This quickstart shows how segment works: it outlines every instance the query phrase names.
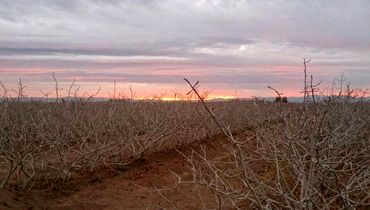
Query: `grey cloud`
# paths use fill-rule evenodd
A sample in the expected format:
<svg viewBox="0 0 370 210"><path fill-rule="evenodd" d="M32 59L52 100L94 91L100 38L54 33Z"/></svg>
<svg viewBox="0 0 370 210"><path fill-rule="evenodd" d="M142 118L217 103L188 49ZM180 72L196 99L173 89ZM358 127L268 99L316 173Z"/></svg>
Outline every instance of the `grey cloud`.
<svg viewBox="0 0 370 210"><path fill-rule="evenodd" d="M192 75L169 75L145 73L135 73L105 72L67 71L60 71L55 74L58 81L65 82L71 82L75 76L79 82L107 82L109 83L114 81L124 83L144 83L149 84L153 83L170 84L183 83L183 76L195 81L197 80L206 85L213 84L232 84L240 86L260 84L261 85L274 83L276 84L290 82L294 81L302 75L298 74L278 74L274 73L250 74L248 73L232 75L200 75L196 76ZM49 72L40 72L38 73L33 73L25 74L25 76L35 78L35 81L45 81L46 78L52 81L52 74ZM284 81L279 81L279 78L284 78Z"/></svg>
<svg viewBox="0 0 370 210"><path fill-rule="evenodd" d="M370 1L365 0L311 1L268 0L258 1L236 0L187 1L175 0L81 0L77 1L73 0L3 0L0 7L0 68L18 69L25 68L62 69L66 71L89 70L102 71L99 75L94 76L108 79L112 77L110 69L120 69L124 72L131 66L145 72L144 76L122 75L130 80L146 81L144 77L150 77L146 82L155 82L178 81L172 77L155 78L147 73L162 68L170 71L178 68L191 69L185 65L193 65L192 69L202 69L203 64L209 69L214 69L214 76L201 78L210 83L215 81L238 84L241 88L245 82L253 83L278 81L276 79L270 80L269 68L275 65L301 65L300 59L307 56L313 58L313 64L340 74L341 71L364 75L352 78L361 83L366 79L370 79L368 74L362 73L370 70L370 62L366 60L370 55ZM140 63L121 61L112 62L108 59L97 59L98 56L114 56L118 59L139 56L158 56L157 60ZM254 71L255 77L250 81L241 76L240 72L248 73L249 69L233 68L233 65L251 65L251 69L258 64L267 66L260 72ZM175 66L159 65L165 62L160 56L186 59L187 61ZM296 76L292 76L282 75L292 82ZM223 75L229 66L231 75ZM34 56L26 60L24 56ZM85 76L91 80L92 76ZM172 64L180 61L174 60Z"/></svg>
<svg viewBox="0 0 370 210"><path fill-rule="evenodd" d="M77 43L60 42L40 41L21 41L15 40L4 43L0 43L0 53L4 54L8 53L21 54L40 54L60 53L88 55L145 55L145 51L149 55L155 51L162 54L171 53L176 53L174 49L176 49L184 54L189 50L196 47L217 47L222 48L226 46L234 45L239 46L245 44L252 44L258 41L239 37L230 37L219 35L214 35L212 36L203 36L186 39L175 39L170 37L165 40L149 41L138 42L134 41L126 43L118 43L114 45L107 43L108 46L97 46L92 43L85 43L81 42ZM29 36L33 38L38 36ZM100 45L104 45L106 43L101 43ZM52 36L47 38L53 38Z"/></svg>
<svg viewBox="0 0 370 210"><path fill-rule="evenodd" d="M195 37L210 37L218 35L225 40L229 38L236 40L247 39L251 40L258 39L266 39L290 42L297 45L336 48L370 48L370 28L368 24L370 17L368 10L370 3L366 1L312 1L305 3L294 1L239 1L235 4L230 1L210 1L204 5L196 6L197 1L103 1L86 0L82 1L28 1L12 0L14 1L5 1L1 8L0 17L15 20L20 18L25 22L18 24L26 30L17 30L9 34L7 38L15 34L29 34L38 33L27 29L33 28L40 31L40 35L54 34L46 29L55 25L57 32L64 25L71 34L65 34L66 39L73 38L74 41L83 42L101 41L107 39L114 42L125 41L131 42L135 40L161 42L170 39L188 41ZM212 41L212 39L206 39L203 41ZM35 23L42 24L36 27Z"/></svg>

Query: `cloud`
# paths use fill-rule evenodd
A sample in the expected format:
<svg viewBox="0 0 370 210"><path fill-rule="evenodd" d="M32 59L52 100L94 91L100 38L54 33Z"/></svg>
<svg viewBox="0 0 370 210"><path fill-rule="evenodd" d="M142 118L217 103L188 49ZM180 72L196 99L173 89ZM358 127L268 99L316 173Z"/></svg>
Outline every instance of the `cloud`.
<svg viewBox="0 0 370 210"><path fill-rule="evenodd" d="M175 1L154 0L148 1L43 1L39 0L31 2L22 0L5 1L1 8L0 17L3 21L0 26L4 29L3 38L10 40L15 36L22 36L28 39L39 40L35 36L51 38L56 34L55 40L77 43L90 43L95 41L119 44L124 44L143 41L147 43L162 43L169 40L182 41L182 43L197 41L207 43L233 41L240 45L245 38L250 40L261 39L274 40L296 44L301 46L337 48L362 48L369 45L369 39L370 29L367 25L370 16L368 10L370 3L366 1L311 1L307 3L296 1ZM12 20L8 25L7 20Z"/></svg>
<svg viewBox="0 0 370 210"><path fill-rule="evenodd" d="M52 0L5 0L0 8L0 74L9 76L13 71L13 76L23 72L42 70L47 72L58 71L68 72L72 75L77 71L86 72L96 77L94 81L108 80L119 71L123 74L131 74L129 81L137 80L149 83L161 82L166 83L166 78L171 84L178 80L170 76L180 71L185 75L210 75L209 79L205 76L200 78L207 83L230 83L229 87L243 87L244 82L255 83L265 83L278 82L282 77L291 82L291 77L287 74L280 78L272 77L268 72L280 66L291 66L292 76L301 70L301 57L312 57L312 70L319 75L340 75L341 72L364 75L353 77L355 83L364 84L364 78L369 80L370 63L368 59L370 55L370 1L358 0L351 1L339 0L320 1L316 0L307 2L282 0L269 1L227 0L189 1L173 0L129 0L125 1L113 0L83 0L79 1L67 0L62 1ZM158 72L161 68L169 77L155 78L150 72ZM254 74L251 81L237 77L245 74ZM134 71L142 72L142 76L131 76ZM320 73L320 68L326 71Z"/></svg>

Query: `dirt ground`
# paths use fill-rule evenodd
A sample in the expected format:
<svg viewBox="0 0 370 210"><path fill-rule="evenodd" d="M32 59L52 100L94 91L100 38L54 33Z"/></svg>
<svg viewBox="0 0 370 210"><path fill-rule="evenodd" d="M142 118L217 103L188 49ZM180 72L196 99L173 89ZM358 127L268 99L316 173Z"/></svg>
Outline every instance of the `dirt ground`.
<svg viewBox="0 0 370 210"><path fill-rule="evenodd" d="M93 173L80 174L76 176L67 183L51 182L48 187L44 185L34 189L34 190L21 193L14 191L0 191L0 209L87 209L91 210L100 209L174 209L175 207L179 209L203 209L203 204L210 208L215 207L215 199L214 195L208 192L201 191L203 201L197 196L198 192L192 184L181 184L176 186L177 180L175 173L185 180L191 180L192 176L186 160L177 150L170 150L143 156L144 157L128 167L117 170L104 169ZM231 155L220 145L226 142L225 137L219 135L193 144L178 150L185 154L189 154L192 149L197 150L204 146L209 158L216 157L220 159ZM245 133L240 133L236 135L242 138ZM170 188L172 190L162 190Z"/></svg>

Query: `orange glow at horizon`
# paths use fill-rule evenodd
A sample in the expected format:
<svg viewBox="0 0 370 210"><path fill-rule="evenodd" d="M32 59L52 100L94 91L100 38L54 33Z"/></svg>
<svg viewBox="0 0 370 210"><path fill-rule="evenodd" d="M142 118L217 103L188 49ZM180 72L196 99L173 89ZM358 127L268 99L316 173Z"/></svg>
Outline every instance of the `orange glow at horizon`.
<svg viewBox="0 0 370 210"><path fill-rule="evenodd" d="M113 98L114 81L116 81L116 98L155 99L160 99L164 101L170 101L184 99L188 98L185 93L189 92L189 88L182 78L187 76L192 82L200 81L199 93L207 92L207 99L227 99L261 97L275 97L275 93L268 89L267 84L284 93L283 96L292 97L302 97L302 76L303 70L300 63L275 64L231 64L218 66L213 64L181 63L166 63L162 66L159 60L156 67L150 66L139 68L130 67L128 68L124 67L120 70L116 69L99 69L75 71L76 70L54 68L50 69L44 68L27 68L8 69L0 66L0 79L9 91L7 95L16 96L15 92L18 88L19 81L20 77L24 86L24 95L28 97L45 97L46 92L49 98L55 97L55 84L52 77L52 72L55 72L60 90L59 96L66 96L69 88L74 79L76 83L74 89L80 86L78 96L83 97L87 97L96 93L98 88L102 87L97 97L104 98ZM318 81L326 78L326 84L330 85L335 76L326 76L335 73L334 67L317 64L309 68L311 73L318 76L314 79ZM0 86L0 98L2 95L2 90ZM323 88L329 87L322 83Z"/></svg>
<svg viewBox="0 0 370 210"><path fill-rule="evenodd" d="M181 97L166 97L168 96L160 97L136 97L132 99L139 100L153 100L170 101L187 101L196 99L194 94L191 96ZM205 98L203 99L207 100L220 99L226 100L237 99L233 96L228 96L216 95L212 95Z"/></svg>
<svg viewBox="0 0 370 210"><path fill-rule="evenodd" d="M138 83L117 83L115 97L114 94L114 90L113 83L105 82L80 82L76 77L76 83L71 92L73 96L74 91L78 89L77 97L88 97L96 94L99 89L99 93L95 97L111 99L113 98L120 99L131 98L139 100L159 99L165 101L189 100L190 96L194 100L195 95L191 96L185 94L190 90L187 84L160 84ZM198 91L202 96L205 95L206 100L219 99L233 99L242 98L265 97L274 97L275 93L266 88L258 89L260 88L234 88L226 86L212 85L201 83ZM22 82L25 87L23 95L29 97L47 97L52 98L56 96L55 91L55 84L53 81L41 82L32 82L28 79L22 78ZM301 88L282 88L274 86L274 87L285 94L282 95L289 97L297 97L301 96ZM10 82L3 82L7 89L12 90L8 92L8 96L14 97L18 94L14 91L18 90L18 85L19 79L15 78ZM72 81L64 82L57 82L60 89L58 96L62 97L67 97L70 86ZM3 95L0 91L0 97Z"/></svg>

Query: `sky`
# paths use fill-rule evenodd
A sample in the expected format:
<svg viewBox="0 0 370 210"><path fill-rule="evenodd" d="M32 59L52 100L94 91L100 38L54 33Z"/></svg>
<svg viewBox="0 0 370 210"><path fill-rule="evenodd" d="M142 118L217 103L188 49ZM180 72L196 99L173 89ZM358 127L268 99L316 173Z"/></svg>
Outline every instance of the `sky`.
<svg viewBox="0 0 370 210"><path fill-rule="evenodd" d="M231 1L211 0L69 0L2 0L0 6L0 81L9 89L16 89L20 78L25 87L24 94L28 96L41 96L49 93L53 96L54 85L53 71L58 82L61 96L67 94L70 85L75 78L81 96L91 94L101 88L99 96L112 97L115 81L117 95L127 96L132 94L138 98L158 96L172 97L176 92L185 94L189 89L182 77L200 82L200 90L209 92L211 97L237 97L270 96L275 95L267 86L271 86L289 96L300 96L303 88L303 58L312 59L308 66L308 74L313 76L315 81L323 81L321 88L325 89L342 74L353 87L362 88L370 88L370 1L366 0L289 1L285 0L235 0Z"/></svg>

